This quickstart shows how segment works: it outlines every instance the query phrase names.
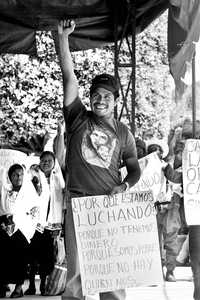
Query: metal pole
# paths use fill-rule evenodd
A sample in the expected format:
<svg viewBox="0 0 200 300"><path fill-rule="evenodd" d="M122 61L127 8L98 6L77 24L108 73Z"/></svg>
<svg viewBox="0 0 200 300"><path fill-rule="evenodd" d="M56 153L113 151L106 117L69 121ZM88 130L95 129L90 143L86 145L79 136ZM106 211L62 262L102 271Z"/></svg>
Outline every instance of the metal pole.
<svg viewBox="0 0 200 300"><path fill-rule="evenodd" d="M131 83L132 87L131 102L131 109L132 113L131 120L131 130L134 135L135 135L135 103L135 92L136 70L136 57L135 53L136 43L135 41L136 37L136 1L133 1L132 4L132 43L132 74Z"/></svg>
<svg viewBox="0 0 200 300"><path fill-rule="evenodd" d="M117 6L115 6L114 17L114 75L117 80L118 78L118 53L119 55L118 46L118 13ZM118 109L117 104L114 109L114 115L115 119L118 119Z"/></svg>
<svg viewBox="0 0 200 300"><path fill-rule="evenodd" d="M196 138L196 65L195 60L196 62L195 58L196 54L195 51L193 56L192 63L192 118L193 130L192 134L193 132L193 138Z"/></svg>
<svg viewBox="0 0 200 300"><path fill-rule="evenodd" d="M127 114L127 119L129 123L130 127L132 133L135 134L135 74L135 47L136 25L136 5L135 1L127 0L127 17L123 25L122 31L118 34L119 11L115 5L115 9L114 16L115 16L114 29L115 42L114 49L114 71L115 75L119 82L122 99L123 102L121 108L120 106L121 111L119 113L117 105L115 108L114 114L117 119L121 120L123 113L124 108ZM130 58L129 62L126 63L119 61L120 55L123 55L122 48L122 42L126 42L129 50ZM119 74L119 71L123 68L131 68L130 76L129 76L127 84L127 88L126 89ZM129 39L127 33L127 28L131 28L132 33ZM128 96L130 90L130 98L131 103L127 102Z"/></svg>

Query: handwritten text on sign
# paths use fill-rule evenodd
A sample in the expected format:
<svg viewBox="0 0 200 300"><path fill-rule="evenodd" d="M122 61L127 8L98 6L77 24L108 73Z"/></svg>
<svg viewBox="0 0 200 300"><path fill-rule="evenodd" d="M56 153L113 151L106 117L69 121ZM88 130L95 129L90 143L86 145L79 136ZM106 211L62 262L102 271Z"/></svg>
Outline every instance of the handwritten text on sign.
<svg viewBox="0 0 200 300"><path fill-rule="evenodd" d="M200 140L192 139L186 140L186 142L183 154L183 176L184 198L184 203L186 219L188 225L200 225L200 217L199 219L200 213Z"/></svg>
<svg viewBox="0 0 200 300"><path fill-rule="evenodd" d="M11 165L15 163L26 164L27 155L24 153L20 151L9 149L0 149L0 168L3 168L8 169Z"/></svg>
<svg viewBox="0 0 200 300"><path fill-rule="evenodd" d="M169 201L171 200L166 193L166 179L164 175L162 162L161 161L158 157L157 153L155 152L154 152L150 154L140 159L139 158L139 163L141 171L141 175L139 181L129 190L132 192L139 192L143 191L152 190L154 199L154 202L158 201L161 202L165 201ZM122 177L125 178L127 174L127 172L125 166L122 170Z"/></svg>
<svg viewBox="0 0 200 300"><path fill-rule="evenodd" d="M120 194L112 196L101 196L74 198L72 200L72 205L80 263L83 294L85 295L141 285L148 285L162 282L162 274L160 258L158 237L156 219L152 193L150 191L143 192Z"/></svg>

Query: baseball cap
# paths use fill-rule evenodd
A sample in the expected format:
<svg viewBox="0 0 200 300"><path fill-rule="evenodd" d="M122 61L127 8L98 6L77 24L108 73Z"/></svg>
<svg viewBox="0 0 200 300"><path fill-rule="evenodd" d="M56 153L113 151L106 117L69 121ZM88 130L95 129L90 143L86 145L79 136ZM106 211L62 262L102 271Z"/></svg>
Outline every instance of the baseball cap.
<svg viewBox="0 0 200 300"><path fill-rule="evenodd" d="M105 73L98 75L93 78L92 83L90 89L90 95L99 87L105 88L113 93L115 97L119 97L119 85L115 77L109 74Z"/></svg>

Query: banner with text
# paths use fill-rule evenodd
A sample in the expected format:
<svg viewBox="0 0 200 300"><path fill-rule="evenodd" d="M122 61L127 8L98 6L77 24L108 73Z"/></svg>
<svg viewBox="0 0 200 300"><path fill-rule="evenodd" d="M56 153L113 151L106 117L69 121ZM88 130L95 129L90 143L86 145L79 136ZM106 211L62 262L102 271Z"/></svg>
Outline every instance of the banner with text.
<svg viewBox="0 0 200 300"><path fill-rule="evenodd" d="M166 179L164 175L164 173L162 169L163 165L156 152L154 152L140 159L139 162L140 167L141 171L141 175L139 181L129 190L132 192L140 191L138 192L144 191L151 190L153 194L154 202L158 201L161 202L167 201L171 201L171 194L170 189L167 194L166 191ZM122 171L122 176L124 179L127 173L126 170L125 166Z"/></svg>
<svg viewBox="0 0 200 300"><path fill-rule="evenodd" d="M80 264L82 287L84 295L144 285L161 284L163 280L156 219L156 213L154 207L152 191L142 192L117 194L113 196L96 196L76 198L72 198L72 206Z"/></svg>
<svg viewBox="0 0 200 300"><path fill-rule="evenodd" d="M186 220L188 225L200 225L200 140L194 139L187 139L183 153L183 177L184 199L184 203Z"/></svg>
<svg viewBox="0 0 200 300"><path fill-rule="evenodd" d="M8 169L12 164L17 163L26 165L27 155L24 153L20 151L9 149L0 149L0 168L3 168Z"/></svg>

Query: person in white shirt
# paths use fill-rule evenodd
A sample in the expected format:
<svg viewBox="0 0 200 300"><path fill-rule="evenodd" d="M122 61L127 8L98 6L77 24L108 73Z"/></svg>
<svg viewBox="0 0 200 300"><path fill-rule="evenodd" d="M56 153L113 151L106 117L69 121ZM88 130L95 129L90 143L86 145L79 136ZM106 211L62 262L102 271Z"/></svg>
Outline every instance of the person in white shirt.
<svg viewBox="0 0 200 300"><path fill-rule="evenodd" d="M30 240L34 234L39 217L39 198L29 176L28 175L24 167L18 164L13 164L5 175L3 181L0 198L0 241L1 245L0 250L0 296L2 298L6 296L6 285L10 283L15 284L15 288L11 295L11 298L17 298L23 296L22 286L26 277L27 267L27 263L28 247Z"/></svg>
<svg viewBox="0 0 200 300"><path fill-rule="evenodd" d="M40 196L40 205L41 210L40 219L35 233L31 241L30 248L30 262L29 285L28 289L25 292L26 295L32 295L36 294L35 277L38 270L40 277L40 289L41 295L45 295L46 278L53 270L55 262L54 247L55 239L62 229L63 215L64 206L63 199L63 191L65 184L61 170L56 160L53 152L49 151L45 151L41 154L39 165L32 168L33 179L37 184L37 189ZM39 270L36 269L39 264Z"/></svg>

